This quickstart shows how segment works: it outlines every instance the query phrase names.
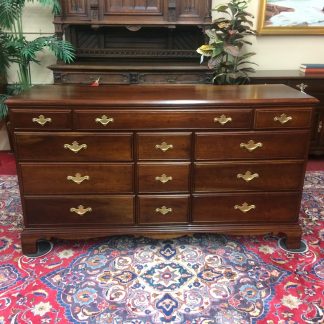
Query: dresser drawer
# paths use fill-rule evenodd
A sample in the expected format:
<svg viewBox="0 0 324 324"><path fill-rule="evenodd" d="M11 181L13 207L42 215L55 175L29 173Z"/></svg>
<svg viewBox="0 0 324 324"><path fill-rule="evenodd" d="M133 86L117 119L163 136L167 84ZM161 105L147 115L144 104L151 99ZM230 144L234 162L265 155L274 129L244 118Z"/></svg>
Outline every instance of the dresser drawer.
<svg viewBox="0 0 324 324"><path fill-rule="evenodd" d="M140 163L138 165L138 169L137 173L138 177L138 191L142 193L157 192L189 192L189 177L190 163L154 163Z"/></svg>
<svg viewBox="0 0 324 324"><path fill-rule="evenodd" d="M136 138L137 140L137 154L139 160L189 160L191 155L191 133L185 133L138 133Z"/></svg>
<svg viewBox="0 0 324 324"><path fill-rule="evenodd" d="M299 193L267 193L249 194L245 193L239 194L229 193L231 194L199 195L194 195L193 202L192 221L195 223L199 222L222 223L269 223L292 222L298 220L301 197Z"/></svg>
<svg viewBox="0 0 324 324"><path fill-rule="evenodd" d="M130 133L106 134L78 133L74 133L24 132L16 132L15 137L16 151L17 155L20 160L41 161L56 161L60 162L65 161L129 161L133 160L133 135Z"/></svg>
<svg viewBox="0 0 324 324"><path fill-rule="evenodd" d="M154 224L177 223L187 223L189 214L189 195L162 195L156 196L150 195L143 195L138 197L138 202L139 216L138 220L139 224Z"/></svg>
<svg viewBox="0 0 324 324"><path fill-rule="evenodd" d="M271 161L267 162L247 162L219 163L207 162L195 163L194 168L194 192L211 192L246 191L273 191L282 190L293 191L298 190L302 187L303 181L304 164L303 161L297 162L298 161L290 162Z"/></svg>
<svg viewBox="0 0 324 324"><path fill-rule="evenodd" d="M66 194L109 193L128 193L133 192L133 164L128 163L112 164L108 164L90 163L86 164L80 163L66 163L62 164L46 163L40 163L36 164L28 163L20 163L19 168L23 182L24 194Z"/></svg>
<svg viewBox="0 0 324 324"><path fill-rule="evenodd" d="M293 110L294 109L279 108L281 109L256 109L255 116L255 123L254 127L257 129L273 129L296 128L308 128L311 126L312 118L312 108L297 109Z"/></svg>
<svg viewBox="0 0 324 324"><path fill-rule="evenodd" d="M19 130L19 129L44 130L67 130L72 129L72 115L71 110L64 109L64 110L49 109L43 110L35 108L36 109L30 108L32 109L11 109L10 114L10 120L12 129Z"/></svg>
<svg viewBox="0 0 324 324"><path fill-rule="evenodd" d="M309 131L296 131L287 132L269 132L229 133L197 133L195 140L195 159L200 160L220 160L243 159L263 159L286 158L296 158L302 159L306 157L307 153L309 137Z"/></svg>
<svg viewBox="0 0 324 324"><path fill-rule="evenodd" d="M138 109L134 110L76 110L74 113L74 124L77 130L104 130L144 129L152 129L156 130L163 129L177 129L181 128L190 129L200 128L209 129L249 129L252 125L252 110L248 109L215 110L205 109L200 109L196 111L190 110L169 111L167 107L161 111L157 109L143 110Z"/></svg>
<svg viewBox="0 0 324 324"><path fill-rule="evenodd" d="M89 227L101 225L129 225L134 223L134 196L116 195L112 196L70 196L66 197L62 196L48 197L24 197L25 219L25 226L40 227L44 225L51 226L69 226L80 227L85 226Z"/></svg>

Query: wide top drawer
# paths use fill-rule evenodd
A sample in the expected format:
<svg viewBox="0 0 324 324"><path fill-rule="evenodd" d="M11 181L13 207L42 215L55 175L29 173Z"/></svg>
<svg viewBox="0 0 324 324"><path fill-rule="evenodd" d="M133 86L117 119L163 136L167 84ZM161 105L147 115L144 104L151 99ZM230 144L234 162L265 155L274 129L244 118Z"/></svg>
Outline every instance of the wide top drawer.
<svg viewBox="0 0 324 324"><path fill-rule="evenodd" d="M67 109L49 109L43 110L39 108L32 109L12 109L10 112L10 118L11 124L13 129L40 130L67 130L72 129L72 114L71 110Z"/></svg>
<svg viewBox="0 0 324 324"><path fill-rule="evenodd" d="M135 129L177 129L181 128L188 129L248 129L252 126L252 109L201 109L197 110L193 109L189 110L183 109L184 110L152 109L147 110L141 109L131 110L110 110L76 110L74 113L74 125L77 130L100 130L104 131L112 129L114 130Z"/></svg>

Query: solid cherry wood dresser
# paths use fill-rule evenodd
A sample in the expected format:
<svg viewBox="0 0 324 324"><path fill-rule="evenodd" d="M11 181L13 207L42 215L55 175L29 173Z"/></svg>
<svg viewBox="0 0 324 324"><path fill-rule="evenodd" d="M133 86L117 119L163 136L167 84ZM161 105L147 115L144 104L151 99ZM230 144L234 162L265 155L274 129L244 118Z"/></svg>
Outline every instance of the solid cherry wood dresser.
<svg viewBox="0 0 324 324"><path fill-rule="evenodd" d="M8 102L13 133L24 217L24 229L21 236L23 253L35 253L38 239L81 239L121 234L172 236L193 233L226 233L245 235L271 233L287 235L287 247L299 248L301 233L298 220L309 141L313 106L318 102L315 98L284 85L255 85L233 86L193 85L122 85L94 87L70 85L48 85L34 87L21 95L10 98Z"/></svg>

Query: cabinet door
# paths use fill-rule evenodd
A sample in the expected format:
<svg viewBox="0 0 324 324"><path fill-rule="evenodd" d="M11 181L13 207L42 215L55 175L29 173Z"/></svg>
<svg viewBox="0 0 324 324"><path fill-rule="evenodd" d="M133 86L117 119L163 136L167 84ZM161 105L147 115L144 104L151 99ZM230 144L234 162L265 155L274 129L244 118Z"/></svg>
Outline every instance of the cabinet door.
<svg viewBox="0 0 324 324"><path fill-rule="evenodd" d="M90 18L90 1L88 0L66 0L62 2L63 11L67 17L72 17L78 20L85 20Z"/></svg>
<svg viewBox="0 0 324 324"><path fill-rule="evenodd" d="M208 19L210 16L210 11L211 1L207 0L201 1L203 0L178 0L177 3L177 7L178 15L177 20L181 21L182 20L193 20L202 19L200 20Z"/></svg>

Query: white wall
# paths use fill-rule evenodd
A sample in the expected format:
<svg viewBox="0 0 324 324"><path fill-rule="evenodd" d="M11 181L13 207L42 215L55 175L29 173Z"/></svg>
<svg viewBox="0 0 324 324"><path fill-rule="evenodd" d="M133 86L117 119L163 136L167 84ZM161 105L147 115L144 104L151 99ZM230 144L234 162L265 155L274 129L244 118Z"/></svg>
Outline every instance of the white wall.
<svg viewBox="0 0 324 324"><path fill-rule="evenodd" d="M260 35L252 39L253 45L249 48L258 54L252 58L258 65L257 69L264 70L278 70L282 69L291 70L298 69L301 63L324 63L324 35ZM251 0L248 12L254 15L255 19L255 28L256 30L257 19L259 11L259 0ZM219 0L213 0L213 4L219 3Z"/></svg>
<svg viewBox="0 0 324 324"><path fill-rule="evenodd" d="M324 35L306 35L302 36L288 35L265 35L252 38L253 46L249 47L249 51L253 51L257 53L253 58L258 65L256 68L260 70L264 70L297 69L301 63L324 63ZM53 19L50 9L37 4L27 3L24 12L23 26L29 40L42 35L49 35L54 32ZM34 84L43 83L53 83L53 77L51 70L45 67L55 63L55 58L49 52L39 54L40 65L33 64L31 68L32 70L32 80ZM256 26L259 9L259 0L251 0L248 11L255 16L255 26ZM12 83L17 81L17 71L15 67L12 67L9 72L8 82ZM6 141L6 137L0 134L0 148L8 149L8 144ZM213 6L224 2L227 0L213 0Z"/></svg>

